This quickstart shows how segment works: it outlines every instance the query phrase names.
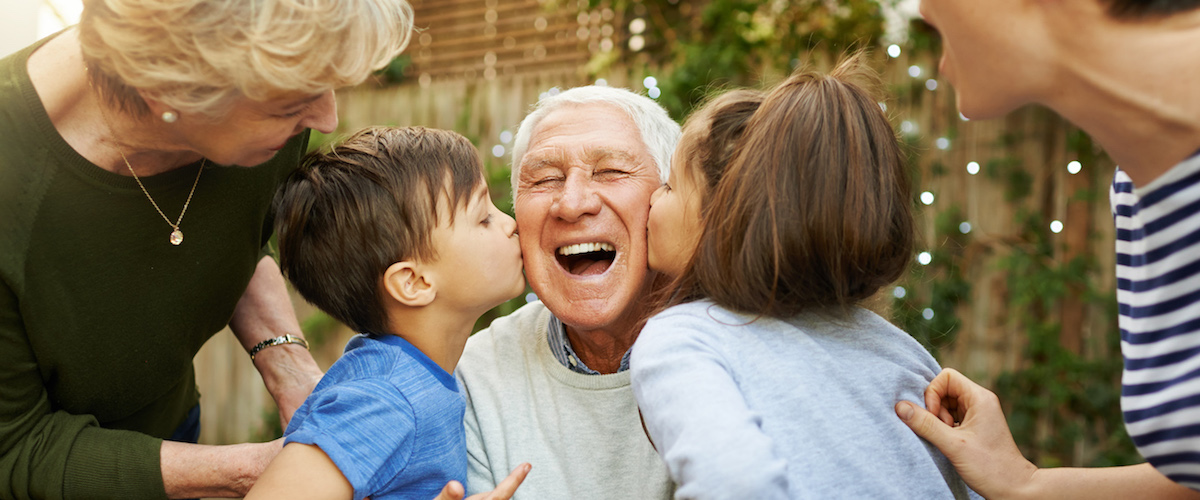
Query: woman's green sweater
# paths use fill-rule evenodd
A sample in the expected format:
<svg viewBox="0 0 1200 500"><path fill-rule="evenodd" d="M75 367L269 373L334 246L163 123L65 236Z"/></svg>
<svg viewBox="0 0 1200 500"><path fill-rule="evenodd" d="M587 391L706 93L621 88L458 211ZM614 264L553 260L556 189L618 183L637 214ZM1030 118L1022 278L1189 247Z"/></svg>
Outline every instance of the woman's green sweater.
<svg viewBox="0 0 1200 500"><path fill-rule="evenodd" d="M171 230L132 178L100 169L76 153L55 130L30 81L25 65L29 56L43 41L0 61L0 498L165 498L159 459L160 439L169 436L199 399L192 361L201 346L228 323L271 234L269 211L276 184L296 167L307 143L307 132L295 138L269 162L253 168L206 166L181 226L186 238L180 247L168 243ZM168 217L177 218L200 167L194 164L141 180Z"/></svg>

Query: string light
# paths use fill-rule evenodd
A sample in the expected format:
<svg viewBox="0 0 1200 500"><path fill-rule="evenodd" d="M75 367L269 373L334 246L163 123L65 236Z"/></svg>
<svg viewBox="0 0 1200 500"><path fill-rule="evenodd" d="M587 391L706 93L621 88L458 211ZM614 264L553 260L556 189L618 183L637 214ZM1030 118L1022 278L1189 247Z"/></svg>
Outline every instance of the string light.
<svg viewBox="0 0 1200 500"><path fill-rule="evenodd" d="M901 48L896 44L890 44L887 49L887 53L890 57L894 58L898 58L901 54Z"/></svg>
<svg viewBox="0 0 1200 500"><path fill-rule="evenodd" d="M938 87L938 83L936 80L932 79L928 79L925 84L926 88L930 91L935 91Z"/></svg>
<svg viewBox="0 0 1200 500"><path fill-rule="evenodd" d="M937 139L936 139L935 143L937 148L941 150L946 150L950 148L950 142L948 138L942 137Z"/></svg>
<svg viewBox="0 0 1200 500"><path fill-rule="evenodd" d="M1061 232L1064 228L1064 223L1058 220L1053 220L1050 224L1050 229L1053 233L1057 234Z"/></svg>
<svg viewBox="0 0 1200 500"><path fill-rule="evenodd" d="M959 224L959 230L962 234L966 234L970 233L972 229L972 225L969 222L965 221Z"/></svg>
<svg viewBox="0 0 1200 500"><path fill-rule="evenodd" d="M1068 172L1073 175L1079 173L1083 167L1079 161L1072 161L1068 163L1067 168Z"/></svg>
<svg viewBox="0 0 1200 500"><path fill-rule="evenodd" d="M645 20L641 18L635 18L630 22L629 26L629 30L631 34L637 35L641 34L645 30L646 26Z"/></svg>
<svg viewBox="0 0 1200 500"><path fill-rule="evenodd" d="M893 296L898 299L901 299L905 297L907 293L905 288L901 286L896 286L893 290Z"/></svg>
<svg viewBox="0 0 1200 500"><path fill-rule="evenodd" d="M493 156L499 158L504 155L506 150L504 146L499 144L492 147L492 152Z"/></svg>
<svg viewBox="0 0 1200 500"><path fill-rule="evenodd" d="M922 317L927 320L932 320L934 317L934 311L930 308L925 308L922 312Z"/></svg>
<svg viewBox="0 0 1200 500"><path fill-rule="evenodd" d="M643 81L643 86L648 89L652 88L657 87L657 81L655 77L651 76L646 76Z"/></svg>
<svg viewBox="0 0 1200 500"><path fill-rule="evenodd" d="M908 68L908 73L911 77L916 78L920 77L922 70L919 66L913 65Z"/></svg>
<svg viewBox="0 0 1200 500"><path fill-rule="evenodd" d="M922 265L926 265L930 264L932 260L932 255L928 252L921 252L918 256L918 262Z"/></svg>
<svg viewBox="0 0 1200 500"><path fill-rule="evenodd" d="M503 144L507 144L511 142L513 138L513 133L507 130L503 130L499 135L500 140Z"/></svg>
<svg viewBox="0 0 1200 500"><path fill-rule="evenodd" d="M628 44L631 51L637 52L641 50L645 47L645 38L641 35L633 35L629 40Z"/></svg>
<svg viewBox="0 0 1200 500"><path fill-rule="evenodd" d="M929 191L925 191L921 193L920 198L921 202L927 206L933 203L935 198L933 193Z"/></svg>
<svg viewBox="0 0 1200 500"><path fill-rule="evenodd" d="M980 165L975 161L967 162L966 168L967 172L971 175L975 175L979 173L980 169Z"/></svg>

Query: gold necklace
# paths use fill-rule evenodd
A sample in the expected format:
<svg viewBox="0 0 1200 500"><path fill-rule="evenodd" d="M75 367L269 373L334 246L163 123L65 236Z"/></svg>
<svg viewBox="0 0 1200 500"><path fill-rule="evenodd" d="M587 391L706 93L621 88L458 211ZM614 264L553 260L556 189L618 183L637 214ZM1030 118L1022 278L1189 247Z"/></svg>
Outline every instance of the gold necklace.
<svg viewBox="0 0 1200 500"><path fill-rule="evenodd" d="M160 215L172 228L168 241L175 246L179 246L183 241L183 234L179 227L194 194L205 165L205 159L202 158L201 164L188 197L181 211L179 218L173 223L168 218L148 192L127 159L119 145L114 141L114 145L138 185ZM114 130L104 108L103 100L88 77L88 84L97 100L98 107L101 117L109 131L115 135Z"/></svg>
<svg viewBox="0 0 1200 500"><path fill-rule="evenodd" d="M124 162L143 192L163 219L171 226L173 230L169 237L169 241L172 245L179 246L183 241L183 234L179 227L189 205L205 165L205 159L202 158L201 164L193 185L179 217L173 224L148 192L142 183L120 148L117 148Z"/></svg>

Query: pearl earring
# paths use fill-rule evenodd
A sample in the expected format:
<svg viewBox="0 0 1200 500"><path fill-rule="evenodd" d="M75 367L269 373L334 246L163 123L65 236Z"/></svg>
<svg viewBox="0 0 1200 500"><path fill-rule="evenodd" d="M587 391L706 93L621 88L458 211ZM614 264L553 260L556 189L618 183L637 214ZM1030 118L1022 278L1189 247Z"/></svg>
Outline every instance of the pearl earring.
<svg viewBox="0 0 1200 500"><path fill-rule="evenodd" d="M178 119L178 115L172 111L164 111L161 116L162 120L167 123L174 123Z"/></svg>

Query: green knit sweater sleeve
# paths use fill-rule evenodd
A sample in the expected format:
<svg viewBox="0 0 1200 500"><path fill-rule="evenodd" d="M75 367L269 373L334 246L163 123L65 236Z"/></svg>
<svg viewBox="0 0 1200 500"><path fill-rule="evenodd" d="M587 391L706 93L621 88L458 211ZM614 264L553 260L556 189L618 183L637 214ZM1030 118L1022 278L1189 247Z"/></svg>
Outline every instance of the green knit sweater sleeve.
<svg viewBox="0 0 1200 500"><path fill-rule="evenodd" d="M161 440L137 432L101 429L91 415L72 415L62 411L52 411L47 391L41 381L34 356L22 327L14 294L8 285L0 285L0 451L0 497L17 499L36 498L123 498L166 498L162 484L158 452Z"/></svg>

